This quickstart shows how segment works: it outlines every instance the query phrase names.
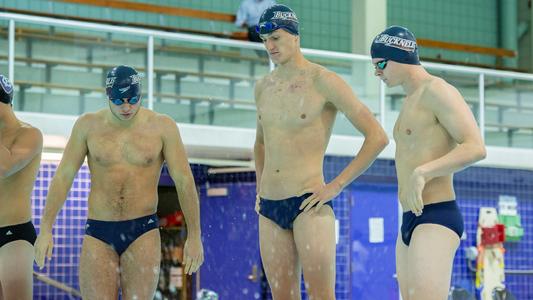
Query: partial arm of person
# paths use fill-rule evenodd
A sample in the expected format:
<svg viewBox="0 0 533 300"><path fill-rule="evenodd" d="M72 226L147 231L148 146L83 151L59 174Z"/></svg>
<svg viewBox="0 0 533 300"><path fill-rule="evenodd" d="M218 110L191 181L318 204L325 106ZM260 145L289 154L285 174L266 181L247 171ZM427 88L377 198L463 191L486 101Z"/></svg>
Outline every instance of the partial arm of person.
<svg viewBox="0 0 533 300"><path fill-rule="evenodd" d="M87 142L86 133L87 123L89 122L88 117L85 115L78 119L74 125L71 135L64 151L63 156L49 187L43 215L40 226L40 232L35 244L35 260L38 266L42 269L44 266L45 256L50 260L52 255L53 245L52 228L58 213L66 200L67 194L77 173L87 154Z"/></svg>
<svg viewBox="0 0 533 300"><path fill-rule="evenodd" d="M369 167L388 143L388 138L385 132L372 113L356 96L349 85L336 74L332 72L324 70L317 80L317 88L325 95L327 100L346 116L356 129L362 133L364 137L364 141L362 146L352 161L342 170L340 174L329 183L319 192L313 191L313 195L306 199L302 204L301 208L307 211L317 203L316 210L318 211L323 204L336 196L349 184Z"/></svg>
<svg viewBox="0 0 533 300"><path fill-rule="evenodd" d="M43 138L41 133L37 128L21 128L21 133L16 138L9 150L5 145L1 144L1 133L0 136L0 179L6 178L16 173L25 167L38 155L42 152L43 142Z"/></svg>
<svg viewBox="0 0 533 300"><path fill-rule="evenodd" d="M434 160L419 166L415 169L410 177L404 201L410 204L414 213L418 215L422 213L423 205L422 193L426 183L434 178L453 174L482 159L486 156L486 151L480 132L473 115L460 93L452 86L441 79L435 79L426 90L423 96L427 103L427 108L433 112L439 122L450 135L457 144L455 148L446 154Z"/></svg>
<svg viewBox="0 0 533 300"><path fill-rule="evenodd" d="M247 11L247 10L245 2L244 0L240 5L236 15L235 25L238 27L247 27L246 21Z"/></svg>
<svg viewBox="0 0 533 300"><path fill-rule="evenodd" d="M428 105L433 111L438 120L454 140L458 146L442 157L419 166L416 170L428 181L436 177L449 175L463 169L480 160L484 159L486 155L486 151L484 143L481 137L480 130L472 113L461 94L453 87L439 78L427 92Z"/></svg>
<svg viewBox="0 0 533 300"><path fill-rule="evenodd" d="M181 209L183 210L185 219L187 226L187 238L184 249L185 272L190 275L198 270L204 259L203 248L201 240L199 201L194 180L187 157L183 143L181 139L177 125L172 119L166 116L158 116L161 120L163 135L163 153L171 177L175 183Z"/></svg>
<svg viewBox="0 0 533 300"><path fill-rule="evenodd" d="M254 158L256 178L256 194L255 211L259 214L259 200L261 179L264 166L265 149L263 131L262 125L259 121L259 113L258 111L257 116L256 137L254 145ZM256 105L259 98L258 98L262 91L262 81L258 81L256 85L254 93L255 95Z"/></svg>

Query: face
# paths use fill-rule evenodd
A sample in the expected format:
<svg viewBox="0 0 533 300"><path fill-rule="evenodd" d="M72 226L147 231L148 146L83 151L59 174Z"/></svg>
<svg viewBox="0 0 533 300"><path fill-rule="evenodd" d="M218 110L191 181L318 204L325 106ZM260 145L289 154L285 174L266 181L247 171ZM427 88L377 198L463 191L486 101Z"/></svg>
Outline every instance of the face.
<svg viewBox="0 0 533 300"><path fill-rule="evenodd" d="M292 57L296 50L299 46L299 37L295 35L291 34L286 31L282 29L278 29L268 34L260 35L260 36L267 51L272 61L276 64L283 64L287 62Z"/></svg>
<svg viewBox="0 0 533 300"><path fill-rule="evenodd" d="M374 74L382 80L387 86L391 87L396 86L400 84L396 71L397 67L397 63L393 61L382 58L373 58L372 63L374 66L375 70Z"/></svg>
<svg viewBox="0 0 533 300"><path fill-rule="evenodd" d="M138 97L126 98L109 100L109 105L110 109L114 116L120 120L124 121L132 119L136 114L140 107L141 101L140 96Z"/></svg>

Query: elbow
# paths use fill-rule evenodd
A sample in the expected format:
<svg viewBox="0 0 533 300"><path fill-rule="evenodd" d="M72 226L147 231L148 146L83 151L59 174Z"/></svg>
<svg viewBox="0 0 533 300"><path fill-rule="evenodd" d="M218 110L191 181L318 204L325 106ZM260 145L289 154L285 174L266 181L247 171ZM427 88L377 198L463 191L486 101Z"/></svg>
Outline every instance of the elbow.
<svg viewBox="0 0 533 300"><path fill-rule="evenodd" d="M385 131L381 130L376 134L375 140L381 152L389 143L389 139Z"/></svg>
<svg viewBox="0 0 533 300"><path fill-rule="evenodd" d="M477 146L476 155L476 161L479 161L485 159L487 155L486 148L483 144L478 147Z"/></svg>

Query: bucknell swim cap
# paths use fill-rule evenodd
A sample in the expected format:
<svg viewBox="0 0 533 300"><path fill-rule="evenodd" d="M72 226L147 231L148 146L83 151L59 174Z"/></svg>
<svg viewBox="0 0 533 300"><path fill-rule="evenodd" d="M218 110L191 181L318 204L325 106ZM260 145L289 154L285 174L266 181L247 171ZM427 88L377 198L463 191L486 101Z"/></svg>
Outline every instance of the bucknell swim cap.
<svg viewBox="0 0 533 300"><path fill-rule="evenodd" d="M12 103L13 95L13 86L9 80L8 78L3 75L0 74L0 102L7 104L11 104Z"/></svg>
<svg viewBox="0 0 533 300"><path fill-rule="evenodd" d="M260 34L268 34L278 29L283 29L288 32L294 35L299 35L298 25L299 25L298 19L296 15L292 9L287 6L279 4L271 6L264 11L260 18L259 23L256 27L256 31Z"/></svg>
<svg viewBox="0 0 533 300"><path fill-rule="evenodd" d="M106 93L109 99L119 99L135 97L140 97L141 91L141 80L140 76L137 71L133 68L125 65L121 65L114 68L108 72L106 79Z"/></svg>
<svg viewBox="0 0 533 300"><path fill-rule="evenodd" d="M399 63L415 65L419 65L418 47L415 36L406 28L399 26L392 26L376 36L371 46L371 54L372 58L381 58L391 60Z"/></svg>

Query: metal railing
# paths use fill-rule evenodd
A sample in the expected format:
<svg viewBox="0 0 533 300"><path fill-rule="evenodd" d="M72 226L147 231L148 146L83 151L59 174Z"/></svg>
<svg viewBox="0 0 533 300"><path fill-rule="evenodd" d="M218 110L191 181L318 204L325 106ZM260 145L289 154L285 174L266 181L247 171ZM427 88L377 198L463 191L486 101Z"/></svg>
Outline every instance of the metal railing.
<svg viewBox="0 0 533 300"><path fill-rule="evenodd" d="M9 22L8 39L8 75L13 82L15 75L15 46L16 24L19 22L23 24L35 24L90 31L132 35L138 37L146 38L146 71L148 84L147 99L147 105L148 109L154 109L154 80L154 38L160 39L205 45L230 47L243 49L264 50L261 44L205 36L201 36L179 33L175 33L139 28L126 27L84 22L10 13L0 13L0 18ZM484 138L487 127L486 120L486 87L487 77L498 78L503 81L524 81L533 86L533 74L529 74L470 67L425 62L423 65L430 71L456 74L477 77L477 94L478 99L475 113ZM340 60L350 63L363 62L370 65L370 57L363 55L308 49L302 49L302 53L307 56L311 56L316 58ZM387 93L384 85L381 81L375 94L379 96L378 107L376 114L383 125L386 121L387 108L386 110ZM507 125L500 123L498 129L502 130ZM531 128L524 128L533 130L533 121ZM273 68L272 63L269 68ZM374 76L369 73L369 77Z"/></svg>

